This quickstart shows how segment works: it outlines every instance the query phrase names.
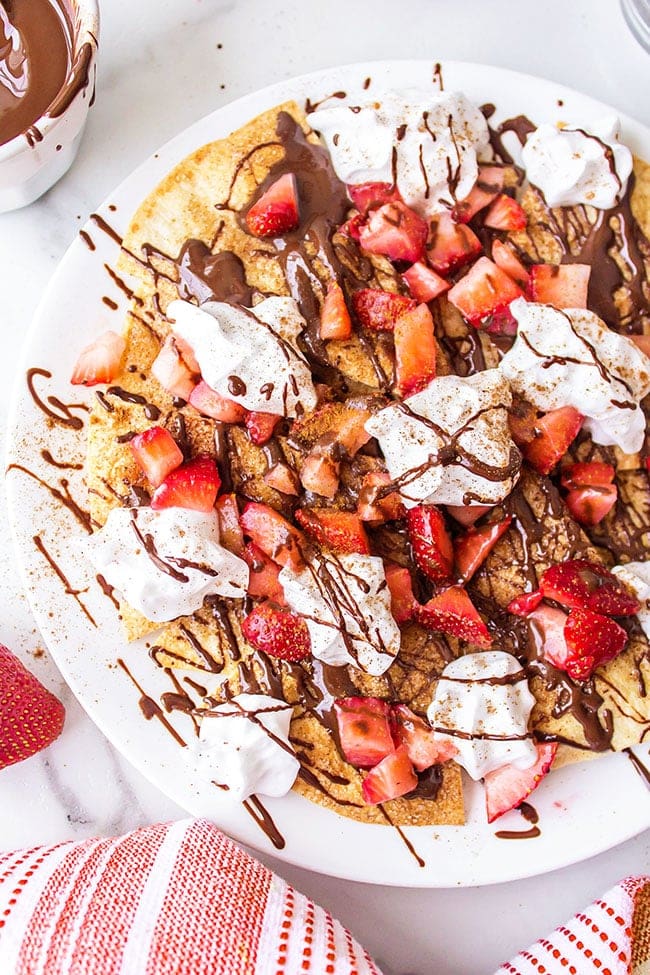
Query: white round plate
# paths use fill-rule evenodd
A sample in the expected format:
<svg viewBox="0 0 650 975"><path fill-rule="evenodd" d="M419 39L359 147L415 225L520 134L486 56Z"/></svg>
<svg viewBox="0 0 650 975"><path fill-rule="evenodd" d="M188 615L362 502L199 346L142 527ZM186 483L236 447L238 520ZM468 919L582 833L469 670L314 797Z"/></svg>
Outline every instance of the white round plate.
<svg viewBox="0 0 650 975"><path fill-rule="evenodd" d="M115 607L102 591L82 554L83 518L68 499L85 508L85 491L80 468L54 466L42 452L48 450L53 461L82 464L86 432L48 418L30 395L23 372L17 386L9 439L9 460L8 491L13 528L31 604L44 638L62 673L88 713L119 750L159 788L193 815L210 817L232 837L298 865L353 880L407 886L439 887L493 883L537 874L592 856L650 827L650 790L624 754L556 770L533 796L542 835L516 843L495 837L496 829L521 830L527 827L517 812L507 814L495 827L486 825L481 787L467 782L467 826L407 829L404 837L389 827L358 824L294 795L264 802L286 845L276 850L248 812L193 775L186 753L158 720L144 720L139 704L141 693L115 661L122 657L145 694L155 699L173 688L151 661L143 642L125 645ZM66 404L91 403L95 392L70 386L68 379L79 349L108 327L119 329L128 298L106 269L116 265L118 242L92 218L64 257L44 296L26 344L25 368L37 367L52 375L35 374L35 392L54 414L63 415L51 396ZM191 126L138 168L108 199L98 214L121 234L140 201L177 162L204 143L225 136L258 113L288 98L316 100L371 79L369 93L383 86L428 88L436 83L433 62L374 62L327 70L275 85L236 101ZM525 113L535 122L567 120L585 124L611 110L589 98L546 81L492 67L450 62L441 64L445 89L463 89L477 104L495 103L497 121ZM623 139L639 154L650 160L650 132L631 120L623 119ZM176 713L168 718L188 742L193 733L190 717ZM84 419L88 413L72 406L71 415ZM119 305L111 311L104 297Z"/></svg>

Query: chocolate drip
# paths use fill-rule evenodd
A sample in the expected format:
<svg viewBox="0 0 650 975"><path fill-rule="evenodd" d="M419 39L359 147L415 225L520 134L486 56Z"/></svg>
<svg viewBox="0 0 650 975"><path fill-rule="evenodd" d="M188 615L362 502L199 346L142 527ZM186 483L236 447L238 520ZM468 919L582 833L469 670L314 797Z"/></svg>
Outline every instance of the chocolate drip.
<svg viewBox="0 0 650 975"><path fill-rule="evenodd" d="M142 714L147 721L156 718L162 724L165 729L181 747L186 747L186 743L165 715L159 703L147 694L137 680L133 675L123 659L118 658L117 663L123 671L140 693L139 706Z"/></svg>
<svg viewBox="0 0 650 975"><path fill-rule="evenodd" d="M119 386L109 386L106 391L106 396L113 396L125 402L143 406L144 413L147 418L154 421L160 418L161 412L159 408L153 404L147 401L145 397L139 394L128 391Z"/></svg>
<svg viewBox="0 0 650 975"><path fill-rule="evenodd" d="M252 304L253 291L247 283L244 265L239 257L231 251L224 251L214 254L202 240L191 239L184 244L177 259L173 262L178 267L179 281L178 288L180 297L187 299L193 298L200 304L210 300L223 301L248 306Z"/></svg>
<svg viewBox="0 0 650 975"><path fill-rule="evenodd" d="M73 588L65 574L46 547L40 535L35 535L32 539L36 548L43 556L63 584L65 593L73 597L92 626L97 627L96 622L83 602L80 597L88 590L78 590Z"/></svg>
<svg viewBox="0 0 650 975"><path fill-rule="evenodd" d="M650 789L650 770L629 747L623 750L624 751L636 771L644 781L647 787Z"/></svg>
<svg viewBox="0 0 650 975"><path fill-rule="evenodd" d="M243 801L242 805L247 812L262 830L276 849L280 850L284 848L286 844L284 837L278 829L273 819L268 811L261 801L258 796L252 796L248 799Z"/></svg>
<svg viewBox="0 0 650 975"><path fill-rule="evenodd" d="M88 533L92 534L92 521L89 513L79 505L69 492L69 481L65 478L59 478L59 488L53 486L29 469L19 464L11 463L7 468L7 473L11 470L17 470L29 476L49 492L53 499L69 510L76 519Z"/></svg>
<svg viewBox="0 0 650 975"><path fill-rule="evenodd" d="M80 403L65 404L55 396L48 395L45 402L36 391L34 381L36 376L41 376L50 379L53 374L44 368L32 367L26 371L26 381L29 393L34 403L49 420L58 425L69 427L75 430L81 430L85 422L81 417L75 416L73 411L89 412L89 408L86 404Z"/></svg>

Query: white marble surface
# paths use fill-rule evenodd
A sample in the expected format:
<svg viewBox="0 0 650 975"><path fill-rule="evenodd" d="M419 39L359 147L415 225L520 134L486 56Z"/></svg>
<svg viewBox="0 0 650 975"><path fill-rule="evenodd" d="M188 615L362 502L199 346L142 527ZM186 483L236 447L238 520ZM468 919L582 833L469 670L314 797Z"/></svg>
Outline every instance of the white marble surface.
<svg viewBox="0 0 650 975"><path fill-rule="evenodd" d="M650 59L629 35L615 0L489 0L411 0L396 6L385 0L236 0L103 0L100 72L97 99L77 164L56 188L27 210L0 217L0 324L4 353L0 358L0 419L3 431L26 328L45 285L80 224L129 171L177 131L228 100L285 77L326 66L376 58L446 58L491 63L551 78L596 96L650 125L650 105L647 99ZM483 889L424 891L371 887L326 878L301 869L275 864L286 878L340 916L384 966L386 974L488 975L502 959L554 926L627 873L650 871L650 834L645 834L592 860L540 878ZM4 507L0 517L0 641L15 649L67 705L68 717L62 738L46 752L0 773L0 848L123 831L153 821L180 817L183 812L148 784L102 737L67 691L36 630L15 570Z"/></svg>

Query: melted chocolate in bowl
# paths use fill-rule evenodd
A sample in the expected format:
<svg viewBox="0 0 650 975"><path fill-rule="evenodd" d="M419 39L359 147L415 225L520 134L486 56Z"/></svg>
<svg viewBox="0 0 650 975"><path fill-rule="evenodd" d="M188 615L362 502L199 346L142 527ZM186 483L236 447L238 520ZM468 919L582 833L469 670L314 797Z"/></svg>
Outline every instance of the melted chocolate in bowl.
<svg viewBox="0 0 650 975"><path fill-rule="evenodd" d="M0 145L27 131L48 109L65 86L72 62L72 29L62 9L52 0L0 0Z"/></svg>

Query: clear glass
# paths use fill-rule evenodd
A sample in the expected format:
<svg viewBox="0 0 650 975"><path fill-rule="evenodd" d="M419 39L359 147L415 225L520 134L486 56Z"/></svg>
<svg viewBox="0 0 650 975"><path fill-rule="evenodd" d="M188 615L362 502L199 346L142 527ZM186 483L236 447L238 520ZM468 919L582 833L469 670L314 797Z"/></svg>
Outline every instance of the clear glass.
<svg viewBox="0 0 650 975"><path fill-rule="evenodd" d="M625 19L634 36L645 49L650 53L650 0L621 0L621 8Z"/></svg>

